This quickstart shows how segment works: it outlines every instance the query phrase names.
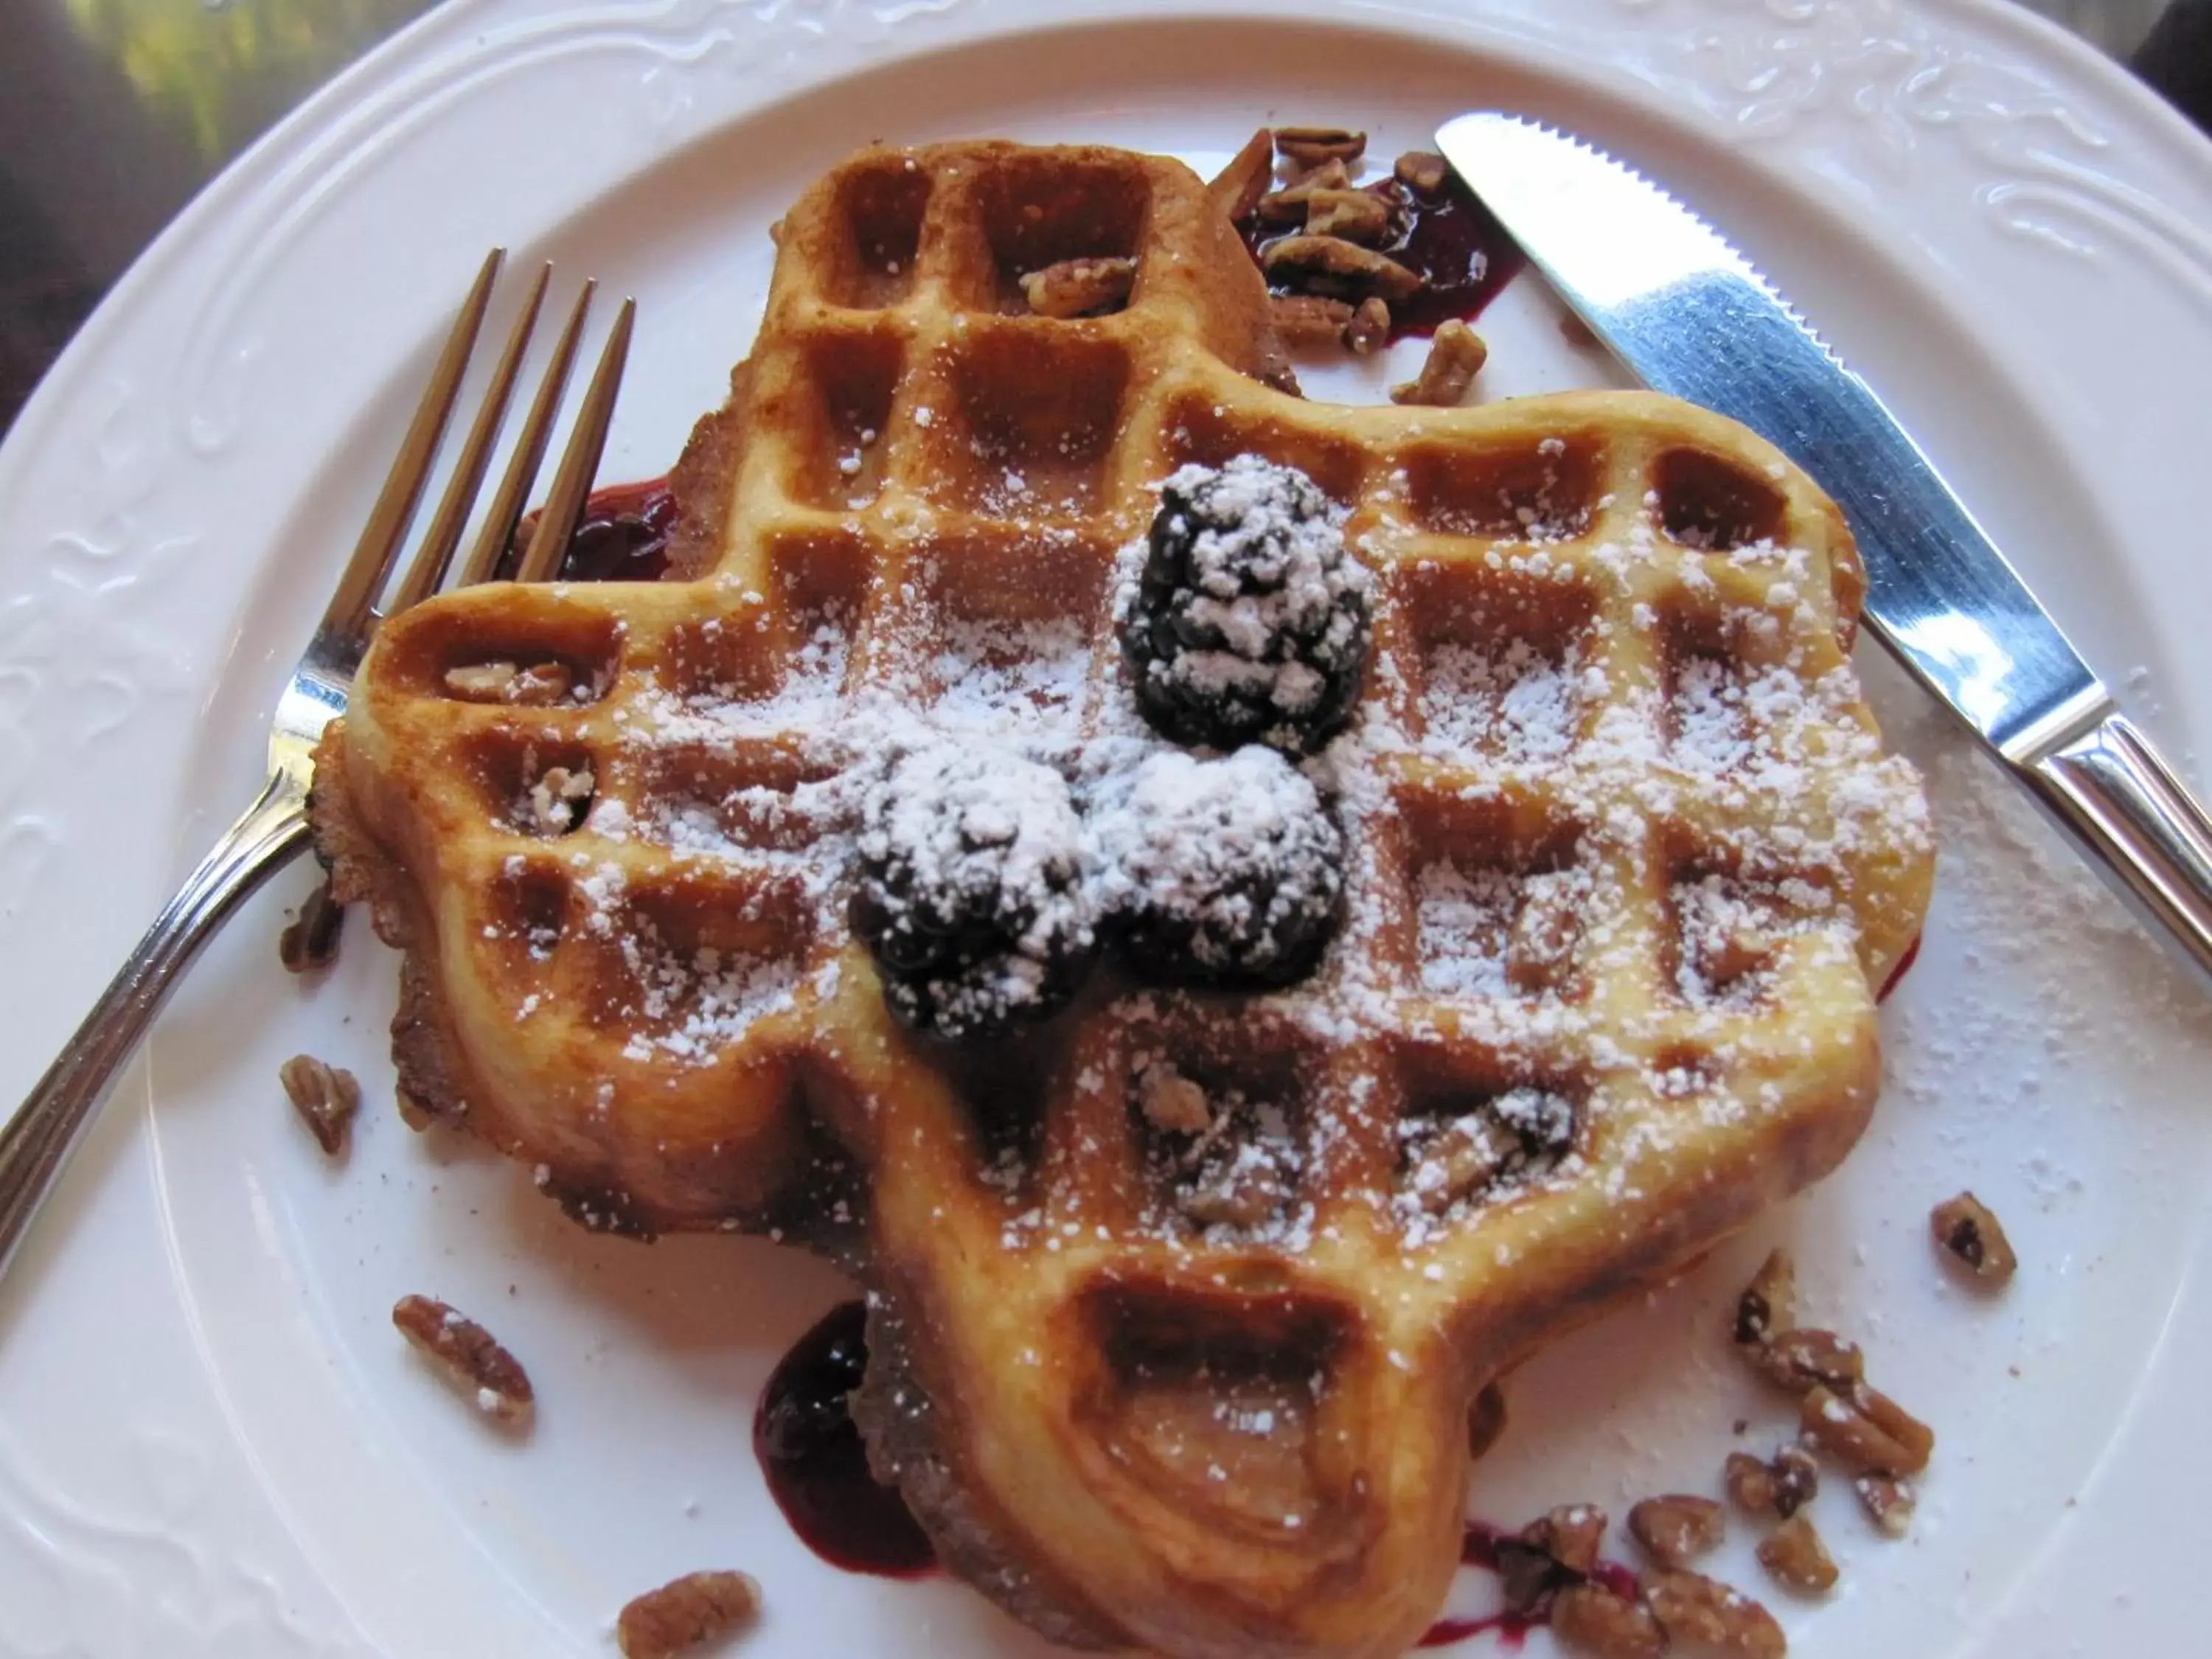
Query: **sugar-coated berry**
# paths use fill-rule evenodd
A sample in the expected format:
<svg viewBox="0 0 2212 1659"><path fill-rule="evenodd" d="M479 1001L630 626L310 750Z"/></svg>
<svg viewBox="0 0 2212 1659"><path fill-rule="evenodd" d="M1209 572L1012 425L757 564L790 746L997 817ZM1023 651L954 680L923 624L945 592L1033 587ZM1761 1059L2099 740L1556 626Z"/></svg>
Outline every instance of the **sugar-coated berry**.
<svg viewBox="0 0 2212 1659"><path fill-rule="evenodd" d="M1249 744L1221 759L1204 759L1178 750L1148 756L1102 811L1097 823L1102 906L1132 968L1147 978L1225 986L1280 986L1310 973L1339 923L1343 897L1343 836L1311 782L1276 750Z"/></svg>
<svg viewBox="0 0 2212 1659"><path fill-rule="evenodd" d="M1293 754L1315 750L1346 720L1359 695L1369 645L1369 573L1346 551L1342 512L1304 471L1246 453L1217 469L1188 465L1164 481L1141 573L1125 599L1121 639L1137 703L1157 730L1176 741L1226 750L1257 741Z"/></svg>
<svg viewBox="0 0 2212 1659"><path fill-rule="evenodd" d="M1062 777L1048 767L986 748L939 744L903 755L866 796L858 847L860 869L851 913L854 929L872 951L890 1010L907 1026L957 1042L1052 1014L1076 993L1096 954L1088 840Z"/></svg>

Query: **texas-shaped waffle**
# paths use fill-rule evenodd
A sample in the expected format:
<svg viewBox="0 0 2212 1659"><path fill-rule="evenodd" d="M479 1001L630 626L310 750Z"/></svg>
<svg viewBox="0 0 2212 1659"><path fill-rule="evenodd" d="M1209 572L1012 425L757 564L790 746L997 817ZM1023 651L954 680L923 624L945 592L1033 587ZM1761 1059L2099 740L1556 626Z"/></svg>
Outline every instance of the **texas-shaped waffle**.
<svg viewBox="0 0 2212 1659"><path fill-rule="evenodd" d="M1917 778L1882 748L1848 662L1863 576L1841 514L1779 452L1728 420L1650 393L1582 392L1444 410L1308 403L1282 385L1261 277L1200 181L1176 161L1108 149L975 143L861 153L816 183L785 217L763 329L675 475L683 514L672 579L655 584L488 586L433 599L385 625L319 757L316 830L343 899L366 898L404 963L394 1049L404 1097L510 1153L585 1222L632 1231L767 1229L831 1253L868 1287L871 1366L854 1407L879 1474L897 1482L949 1568L1051 1638L1199 1659L1395 1654L1421 1634L1452 1574L1469 1482L1468 1406L1503 1370L1833 1168L1863 1131L1879 1081L1875 994L1918 934L1933 855ZM1054 1019L1004 1039L948 1047L901 1027L847 921L856 794L891 735L921 728L1079 769L1103 745L1152 746L1116 649L1115 608L1170 472L1249 453L1298 467L1347 510L1346 544L1374 575L1372 656L1355 720L1309 765L1344 826L1344 923L1310 980L1267 994L1161 989L1111 967ZM1258 1208L1192 1203L1192 1126L1156 1109L1163 1079L1221 1135L1263 1147L1271 1179ZM1030 315L1019 278L1075 256L1133 257L1134 289L1109 315Z"/></svg>

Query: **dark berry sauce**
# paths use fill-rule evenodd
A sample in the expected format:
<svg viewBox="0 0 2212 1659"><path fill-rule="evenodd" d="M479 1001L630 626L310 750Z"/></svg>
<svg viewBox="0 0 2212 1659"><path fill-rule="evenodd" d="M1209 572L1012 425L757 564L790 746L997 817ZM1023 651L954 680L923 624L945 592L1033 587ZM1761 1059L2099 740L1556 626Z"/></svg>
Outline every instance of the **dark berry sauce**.
<svg viewBox="0 0 2212 1659"><path fill-rule="evenodd" d="M665 477L603 487L589 495L556 573L556 580L573 581L656 580L666 571L668 544L678 517L676 500ZM535 530L538 514L532 511L517 524L501 572L515 568Z"/></svg>
<svg viewBox="0 0 2212 1659"><path fill-rule="evenodd" d="M1916 963L1921 945L1921 938L1917 935L1892 971L1877 994L1877 1002L1884 1001L1895 991Z"/></svg>
<svg viewBox="0 0 2212 1659"><path fill-rule="evenodd" d="M754 1421L753 1444L772 1494L798 1536L823 1559L848 1571L903 1578L924 1576L936 1569L933 1547L896 1490L878 1482L870 1470L861 1437L849 1413L848 1395L861 1382L867 1359L863 1304L856 1301L838 1306L805 1334L779 1364L763 1395Z"/></svg>
<svg viewBox="0 0 2212 1659"><path fill-rule="evenodd" d="M1448 1618L1434 1623L1416 1645L1422 1649L1452 1645L1485 1633L1497 1633L1500 1646L1509 1651L1519 1650L1530 1631L1550 1625L1553 1593L1548 1590L1527 1609L1507 1609L1477 1618ZM1462 1563L1494 1572L1500 1571L1500 1549L1514 1534L1486 1521L1468 1521L1463 1531ZM1591 1574L1592 1581L1625 1598L1634 1600L1638 1593L1634 1571L1620 1563L1600 1560Z"/></svg>
<svg viewBox="0 0 2212 1659"><path fill-rule="evenodd" d="M1391 305L1390 340L1431 334L1444 320L1474 320L1527 263L1525 254L1479 198L1455 174L1448 172L1443 184L1434 191L1422 191L1393 177L1364 187L1392 207L1395 234L1379 250L1426 279L1426 287L1411 298ZM1269 245L1298 228L1263 224L1255 211L1239 222L1238 229L1256 261Z"/></svg>

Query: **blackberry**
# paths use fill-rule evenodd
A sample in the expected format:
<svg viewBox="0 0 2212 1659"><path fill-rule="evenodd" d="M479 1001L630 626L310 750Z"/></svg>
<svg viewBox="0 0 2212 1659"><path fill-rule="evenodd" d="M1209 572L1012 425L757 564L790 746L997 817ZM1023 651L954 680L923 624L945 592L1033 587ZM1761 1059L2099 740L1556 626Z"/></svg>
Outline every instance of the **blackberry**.
<svg viewBox="0 0 2212 1659"><path fill-rule="evenodd" d="M1156 751L1141 763L1097 823L1103 907L1133 965L1150 977L1224 985L1284 985L1304 976L1315 966L1340 918L1344 838L1310 781L1272 749L1249 744L1221 759L1201 759L1180 750Z"/></svg>
<svg viewBox="0 0 2212 1659"><path fill-rule="evenodd" d="M1164 481L1141 574L1126 604L1120 638L1137 700L1150 723L1172 740L1225 750L1258 741L1294 754L1316 749L1347 719L1360 690L1369 640L1368 574L1344 549L1343 513L1304 472L1247 453L1217 469L1187 465Z"/></svg>
<svg viewBox="0 0 2212 1659"><path fill-rule="evenodd" d="M1073 997L1096 952L1087 840L1063 779L1048 767L985 750L939 745L906 754L868 795L858 843L860 878L851 907L852 927L872 952L892 1013L912 1029L959 1042L1049 1015Z"/></svg>

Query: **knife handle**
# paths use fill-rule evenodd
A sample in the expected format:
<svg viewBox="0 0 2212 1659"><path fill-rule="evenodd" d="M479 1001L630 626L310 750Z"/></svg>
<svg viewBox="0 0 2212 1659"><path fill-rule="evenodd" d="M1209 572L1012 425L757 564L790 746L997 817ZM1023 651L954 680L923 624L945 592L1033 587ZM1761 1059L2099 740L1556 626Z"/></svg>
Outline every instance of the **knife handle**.
<svg viewBox="0 0 2212 1659"><path fill-rule="evenodd" d="M2212 819L2146 738L2123 714L2116 712L2018 769L2049 809L2094 854L2113 885L2155 931L2162 930L2185 958L2212 980Z"/></svg>

